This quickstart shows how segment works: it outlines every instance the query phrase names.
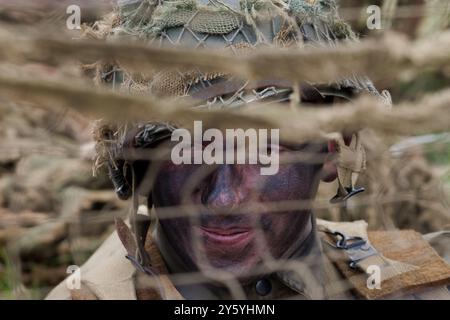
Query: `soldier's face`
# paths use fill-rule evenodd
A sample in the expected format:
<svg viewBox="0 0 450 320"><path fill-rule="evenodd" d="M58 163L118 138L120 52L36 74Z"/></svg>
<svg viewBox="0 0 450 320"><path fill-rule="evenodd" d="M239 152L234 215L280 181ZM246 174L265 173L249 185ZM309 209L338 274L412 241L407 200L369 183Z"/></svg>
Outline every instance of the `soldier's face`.
<svg viewBox="0 0 450 320"><path fill-rule="evenodd" d="M162 228L169 242L178 255L189 268L209 267L222 269L241 275L247 274L268 255L277 258L282 257L306 232L310 232L311 211L306 207L292 205L292 201L299 200L303 204L314 197L317 190L318 176L323 164L302 163L280 164L278 174L267 176L260 175L260 165L219 165L214 167L205 165L176 165L169 161L165 161L160 166L152 194L155 207ZM280 151L280 160L294 151L282 147ZM323 156L324 147L320 146L320 152ZM283 208L283 202L291 206ZM172 210L167 209L175 206L181 206ZM169 218L168 213L178 216Z"/></svg>

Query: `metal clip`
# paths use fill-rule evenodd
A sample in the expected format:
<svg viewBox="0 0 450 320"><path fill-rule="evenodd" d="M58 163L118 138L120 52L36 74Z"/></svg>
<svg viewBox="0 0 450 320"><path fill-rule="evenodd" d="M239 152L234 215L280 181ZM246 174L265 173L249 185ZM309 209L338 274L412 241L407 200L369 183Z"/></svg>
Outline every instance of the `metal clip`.
<svg viewBox="0 0 450 320"><path fill-rule="evenodd" d="M346 250L354 248L358 248L366 244L368 242L361 237L348 237L342 233L337 231L332 233L332 235L339 238L336 242L335 247L339 249L343 249Z"/></svg>
<svg viewBox="0 0 450 320"><path fill-rule="evenodd" d="M340 232L336 231L331 233L331 234L337 238L336 243L333 245L335 248L345 250L350 260L349 265L352 269L356 269L358 262L371 256L378 254L377 250L364 239L358 236L348 237Z"/></svg>
<svg viewBox="0 0 450 320"><path fill-rule="evenodd" d="M366 190L362 187L357 188L351 187L349 188L343 188L346 190L343 192L339 191L341 190L340 188L338 192L330 201L330 203L334 204L336 203L345 202L352 197L356 195L365 191Z"/></svg>

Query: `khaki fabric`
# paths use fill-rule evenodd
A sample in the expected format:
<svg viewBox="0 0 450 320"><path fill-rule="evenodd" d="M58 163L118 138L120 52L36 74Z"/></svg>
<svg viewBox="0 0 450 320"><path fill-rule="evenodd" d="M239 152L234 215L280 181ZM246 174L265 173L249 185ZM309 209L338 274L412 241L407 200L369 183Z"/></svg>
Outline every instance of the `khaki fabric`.
<svg viewBox="0 0 450 320"><path fill-rule="evenodd" d="M339 223L317 220L319 229L324 227L344 231L348 234L365 237L382 253L383 258L390 262L394 261L417 267L412 271L400 272L395 276L382 282L382 290L369 290L366 285L367 275L361 271L349 269L347 260L336 260L335 249L325 245L323 257L325 261L326 273L328 277L325 288L327 299L353 299L357 298L374 299L450 299L446 285L450 284L450 268L428 244L421 235L413 231L393 231L367 232L367 224L363 221L358 221L351 223ZM162 272L156 281L147 276L140 278L131 263L125 257L127 252L115 231L81 268L82 285L80 290L68 290L64 281L50 292L46 299L57 300L72 299L76 300L93 299L122 300L151 299L184 299L167 276ZM164 263L155 244L151 241L147 241L146 249L157 264L160 271L165 270ZM164 298L157 291L141 290L140 285L148 285L151 281L150 286L154 287L156 283L164 289Z"/></svg>
<svg viewBox="0 0 450 320"><path fill-rule="evenodd" d="M324 231L322 237L325 244L325 253L333 262L338 270L351 282L356 293L362 298L369 299L403 298L410 294L428 291L428 293L423 295L417 294L414 298L428 298L434 296L438 298L445 297L446 288L441 286L450 284L450 267L427 242L422 235L412 230L400 231L381 231L367 232L367 223L363 221L349 222L333 222L318 220L318 229ZM377 250L374 254L356 262L359 271L349 267L350 259L348 251L331 247L333 238L328 233L337 231L349 237L357 236L364 239ZM378 266L380 270L381 282L381 289L370 289L367 284L369 274L364 273L372 266ZM433 286L434 290L430 290Z"/></svg>
<svg viewBox="0 0 450 320"><path fill-rule="evenodd" d="M133 277L135 269L129 261L125 259L127 253L120 241L116 231L114 232L87 261L81 268L81 276L82 290L89 293L101 300L137 300L136 293L133 281ZM45 299L52 300L63 300L81 297L82 291L75 292L73 296L64 281L53 290L49 294Z"/></svg>
<svg viewBox="0 0 450 320"><path fill-rule="evenodd" d="M377 251L376 252L377 246L373 247L370 240L369 234L367 230L368 225L365 221L345 222L334 222L318 220L319 230L329 233L333 233L338 232L349 237L358 237L364 239L368 247L371 246L375 249L371 255L359 260L355 261L355 265L361 272L367 272L373 266L377 266L383 271L381 274L381 281L385 281L406 272L417 270L417 266L386 258L381 252ZM339 266L346 274L350 266L349 265L350 254L357 252L358 251L346 251L349 256L337 254L331 251L329 255L336 256L335 260L339 260ZM327 236L327 233L321 237L325 240L325 243L334 246L332 242L336 240L331 236ZM345 250L337 250L342 254ZM363 253L370 251L359 251Z"/></svg>
<svg viewBox="0 0 450 320"><path fill-rule="evenodd" d="M424 235L424 239L428 241L430 244L443 259L449 264L450 264L450 231L439 231L441 232L436 232Z"/></svg>

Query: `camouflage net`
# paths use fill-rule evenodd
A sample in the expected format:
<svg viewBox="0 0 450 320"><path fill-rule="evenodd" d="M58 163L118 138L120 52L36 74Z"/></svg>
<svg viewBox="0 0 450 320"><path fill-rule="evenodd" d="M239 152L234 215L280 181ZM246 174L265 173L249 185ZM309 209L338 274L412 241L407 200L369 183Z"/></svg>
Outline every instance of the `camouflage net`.
<svg viewBox="0 0 450 320"><path fill-rule="evenodd" d="M138 35L142 37L151 37L159 35L167 29L182 26L189 26L192 31L210 34L226 34L236 29L245 22L252 25L252 20L261 20L276 15L283 15L287 18L289 16L295 19L300 26L306 23L317 25L324 24L327 29L329 40L334 39L356 38L351 29L338 15L335 0L293 0L289 1L273 0L241 0L238 8L233 8L218 1L209 1L205 6L194 0L181 0L164 2L159 5L154 1L143 0L119 5L118 14L122 22L115 31L123 33Z"/></svg>
<svg viewBox="0 0 450 320"><path fill-rule="evenodd" d="M203 5L195 0L166 1L162 2L144 0L142 1L124 1L119 4L116 14L118 23L110 28L107 37L134 37L164 46L181 45L189 47L200 47L218 50L226 49L237 55L245 54L260 46L290 47L295 46L305 46L305 37L308 37L306 45L322 46L326 44L332 46L343 40L355 41L356 37L347 24L339 18L335 2L330 0L293 0L289 1L273 0L241 0L237 9L216 0L212 0ZM186 71L181 70L160 72L153 76L136 75L123 70L123 77L122 89L129 92L149 93L164 96L185 96L192 86L201 82L203 86L210 86L212 80L225 75L218 73L207 73L197 69ZM344 79L337 85L376 92L367 79L355 77L351 79ZM268 21L272 19L271 30L267 30ZM304 28L309 28L307 32Z"/></svg>

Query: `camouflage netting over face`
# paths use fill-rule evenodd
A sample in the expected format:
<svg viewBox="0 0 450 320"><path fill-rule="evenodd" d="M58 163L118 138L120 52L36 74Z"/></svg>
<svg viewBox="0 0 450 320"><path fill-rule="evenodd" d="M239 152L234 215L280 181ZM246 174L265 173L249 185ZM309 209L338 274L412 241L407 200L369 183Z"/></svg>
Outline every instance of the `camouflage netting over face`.
<svg viewBox="0 0 450 320"><path fill-rule="evenodd" d="M162 47L205 48L212 50L228 51L232 54L243 55L253 51L272 47L279 48L302 49L309 46L334 46L341 41L358 41L348 25L339 18L334 0L177 0L173 1L151 0L122 0L109 27L99 28L106 37L126 37L142 42ZM294 83L280 79L260 79L260 82L237 79L234 75L215 72L203 72L199 69L187 70L176 69L154 70L151 75L131 73L121 67L119 60L116 65L108 65L101 78L124 91L150 95L178 97L189 96L198 102L197 106L201 108L234 108L254 102L277 102L294 100L300 102L323 104L332 104L335 97L350 99L359 92L364 91L383 98L366 77L347 78L333 83L318 84L306 83ZM96 131L96 147L97 155L94 168L106 167L120 199L133 198L133 213L131 220L135 230L142 230L137 225L139 195L147 197L148 205L152 205L148 190L140 192L143 177L138 174L140 164L153 160L149 158L137 160L131 156L135 150L152 148L161 141L169 138L176 124L161 123L156 119L144 119L138 124L98 124ZM337 143L337 169L338 191L332 202L344 201L365 190L355 186L358 176L365 168L366 153L359 134L354 132L348 145L340 132L328 136ZM142 245L138 254L144 264L146 255ZM146 238L144 229L144 235L135 234L137 243ZM308 89L313 97L308 98Z"/></svg>

